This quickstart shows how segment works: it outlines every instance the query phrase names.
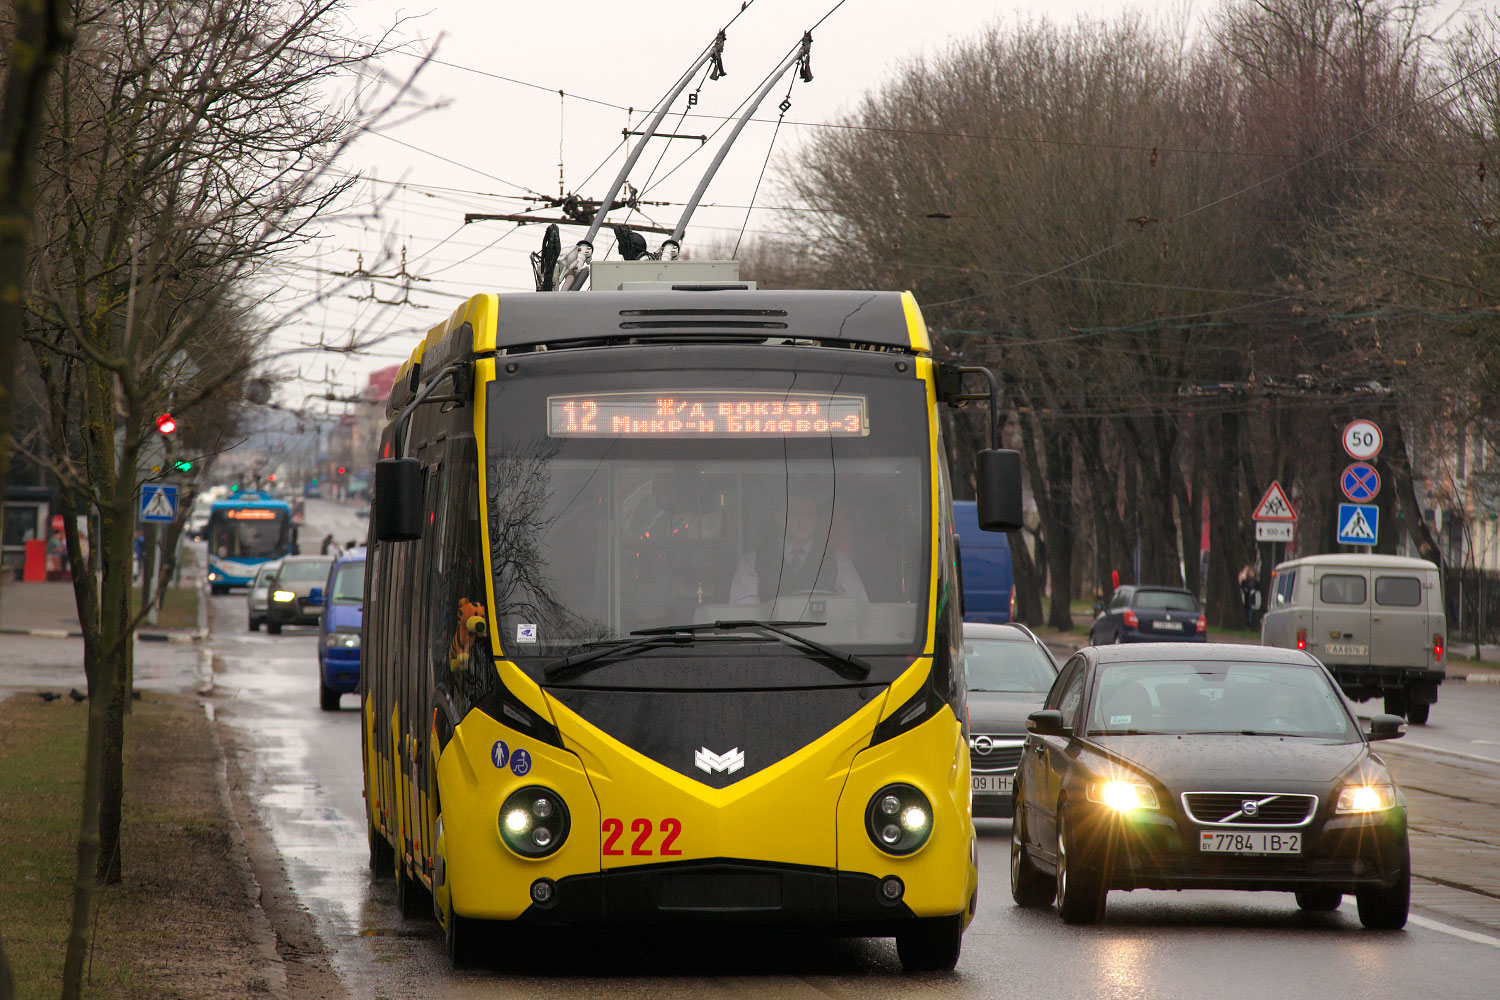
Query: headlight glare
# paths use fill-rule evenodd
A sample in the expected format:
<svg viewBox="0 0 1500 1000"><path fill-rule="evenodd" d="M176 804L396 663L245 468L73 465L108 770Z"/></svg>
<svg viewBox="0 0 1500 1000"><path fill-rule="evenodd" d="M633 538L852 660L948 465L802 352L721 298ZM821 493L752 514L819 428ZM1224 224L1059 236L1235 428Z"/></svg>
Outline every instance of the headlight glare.
<svg viewBox="0 0 1500 1000"><path fill-rule="evenodd" d="M274 601L279 602L290 602L295 600L296 595L293 591L279 590L275 590L272 596Z"/></svg>
<svg viewBox="0 0 1500 1000"><path fill-rule="evenodd" d="M878 848L887 853L897 855L906 855L918 851L929 839L933 828L933 812L930 802L922 791L912 785L902 783L889 785L876 792L867 805L866 814L867 833Z"/></svg>
<svg viewBox="0 0 1500 1000"><path fill-rule="evenodd" d="M1342 814L1352 814L1378 812L1392 808L1395 803L1395 787L1389 782L1381 783L1353 784L1344 786L1341 790L1336 804L1336 812Z"/></svg>
<svg viewBox="0 0 1500 1000"><path fill-rule="evenodd" d="M506 797L499 814L499 834L509 849L521 857L534 859L547 856L561 847L569 833L569 813L563 800L551 789L533 785L518 789Z"/></svg>
<svg viewBox="0 0 1500 1000"><path fill-rule="evenodd" d="M1156 808L1158 803L1153 789L1146 782L1130 779L1114 779L1105 781L1089 783L1087 794L1089 800L1109 807L1117 812L1126 813L1143 808Z"/></svg>

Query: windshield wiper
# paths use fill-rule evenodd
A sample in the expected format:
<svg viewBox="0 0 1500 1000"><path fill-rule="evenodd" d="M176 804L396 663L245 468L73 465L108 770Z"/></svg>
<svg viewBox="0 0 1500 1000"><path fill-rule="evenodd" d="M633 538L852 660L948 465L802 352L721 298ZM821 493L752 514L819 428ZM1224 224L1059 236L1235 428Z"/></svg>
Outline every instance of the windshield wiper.
<svg viewBox="0 0 1500 1000"><path fill-rule="evenodd" d="M680 645L692 642L692 636L676 629L676 634L655 634L631 641L625 641L580 653L575 653L547 663L542 669L545 678L550 681L569 680L587 671L583 667L606 658L629 655L649 649L669 645Z"/></svg>
<svg viewBox="0 0 1500 1000"><path fill-rule="evenodd" d="M1099 730L1097 729L1089 731L1088 735L1093 736L1124 735L1172 735L1166 732L1137 729L1109 729Z"/></svg>
<svg viewBox="0 0 1500 1000"><path fill-rule="evenodd" d="M826 622L804 621L719 620L711 623L699 623L634 630L631 634L657 637L678 633L694 633L704 631L732 631L742 629L758 629L777 636L784 641L795 644L835 661L838 665L829 664L831 669L848 680L865 680L871 672L871 665L859 656L790 631L792 627L804 628L825 626Z"/></svg>

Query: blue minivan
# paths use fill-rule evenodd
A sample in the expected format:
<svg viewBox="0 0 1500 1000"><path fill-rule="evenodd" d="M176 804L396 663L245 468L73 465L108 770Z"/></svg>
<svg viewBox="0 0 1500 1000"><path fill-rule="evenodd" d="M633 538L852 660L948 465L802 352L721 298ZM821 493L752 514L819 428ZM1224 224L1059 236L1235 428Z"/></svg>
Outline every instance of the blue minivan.
<svg viewBox="0 0 1500 1000"><path fill-rule="evenodd" d="M965 621L981 623L1004 624L1012 621L1014 606L1013 574L1007 533L981 531L978 523L976 503L972 501L954 501L952 505L956 530L959 537Z"/></svg>
<svg viewBox="0 0 1500 1000"><path fill-rule="evenodd" d="M341 693L356 691L359 682L362 615L365 569L365 548L355 548L344 554L333 563L324 592L325 598L318 643L320 706L325 711L338 711Z"/></svg>

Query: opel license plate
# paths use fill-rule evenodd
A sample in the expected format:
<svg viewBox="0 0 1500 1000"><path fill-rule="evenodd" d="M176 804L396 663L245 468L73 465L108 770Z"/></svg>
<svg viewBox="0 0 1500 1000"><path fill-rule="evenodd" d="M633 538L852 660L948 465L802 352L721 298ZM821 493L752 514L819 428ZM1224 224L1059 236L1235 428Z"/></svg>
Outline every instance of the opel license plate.
<svg viewBox="0 0 1500 1000"><path fill-rule="evenodd" d="M1158 621L1154 623L1154 627L1159 630L1164 630L1181 632L1183 629L1183 623L1175 621Z"/></svg>
<svg viewBox="0 0 1500 1000"><path fill-rule="evenodd" d="M1200 851L1252 855L1263 854L1300 854L1302 833L1257 830L1240 832L1200 831Z"/></svg>
<svg viewBox="0 0 1500 1000"><path fill-rule="evenodd" d="M972 774L972 792L976 794L1009 794L1012 789L1013 774Z"/></svg>

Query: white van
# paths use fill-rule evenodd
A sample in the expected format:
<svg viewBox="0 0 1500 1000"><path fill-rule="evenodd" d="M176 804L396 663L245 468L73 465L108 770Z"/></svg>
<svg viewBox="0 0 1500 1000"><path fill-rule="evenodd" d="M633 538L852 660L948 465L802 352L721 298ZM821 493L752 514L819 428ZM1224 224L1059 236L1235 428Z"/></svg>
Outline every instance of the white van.
<svg viewBox="0 0 1500 1000"><path fill-rule="evenodd" d="M1383 695L1386 713L1405 716L1413 724L1425 724L1443 678L1446 625L1439 568L1430 561L1405 557L1358 554L1325 554L1281 562L1273 572L1270 601L1262 625L1262 645L1304 649L1325 663L1349 698L1361 701Z"/></svg>

